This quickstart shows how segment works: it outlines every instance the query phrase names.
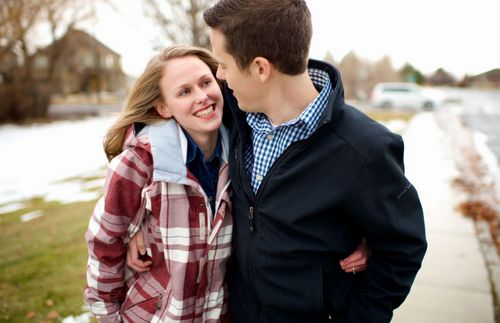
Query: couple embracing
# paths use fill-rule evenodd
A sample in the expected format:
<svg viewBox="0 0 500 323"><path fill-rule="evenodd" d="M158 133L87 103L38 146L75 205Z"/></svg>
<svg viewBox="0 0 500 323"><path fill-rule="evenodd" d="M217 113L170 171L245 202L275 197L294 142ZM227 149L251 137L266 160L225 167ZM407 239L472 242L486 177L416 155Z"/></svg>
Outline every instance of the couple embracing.
<svg viewBox="0 0 500 323"><path fill-rule="evenodd" d="M404 175L402 139L344 102L341 76L334 67L324 62L308 59L312 30L310 13L304 0L220 0L203 14L209 28L212 52L199 48L177 45L168 47L150 61L130 92L125 109L105 137L105 151L110 162L106 178L104 196L97 204L86 234L89 252L85 300L98 321L107 322L390 322L393 312L404 300L420 267L426 248L423 214L416 190Z"/></svg>

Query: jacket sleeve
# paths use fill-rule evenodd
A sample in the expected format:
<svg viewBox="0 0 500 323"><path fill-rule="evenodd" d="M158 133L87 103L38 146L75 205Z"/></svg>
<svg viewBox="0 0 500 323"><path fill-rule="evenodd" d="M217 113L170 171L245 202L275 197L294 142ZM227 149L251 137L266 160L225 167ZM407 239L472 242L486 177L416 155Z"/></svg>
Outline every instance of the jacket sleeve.
<svg viewBox="0 0 500 323"><path fill-rule="evenodd" d="M89 226L85 236L88 248L87 285L84 292L85 301L91 311L100 322L121 322L119 311L126 294L125 288L124 269L127 250L125 244L127 237L141 223L145 208L145 203L141 195L150 178L151 168L151 159L149 153L143 149L137 148L131 148L126 150L112 160L108 168L104 188L104 195L97 204L90 220Z"/></svg>
<svg viewBox="0 0 500 323"><path fill-rule="evenodd" d="M420 267L427 247L422 208L416 190L404 175L403 156L403 143L400 135L396 137L386 148L378 152L377 157L366 164L359 177L351 199L349 203L349 207L356 219L366 233L367 241L372 253L369 259L366 272L351 294L348 303L347 313L341 322L390 322L393 312L405 299Z"/></svg>

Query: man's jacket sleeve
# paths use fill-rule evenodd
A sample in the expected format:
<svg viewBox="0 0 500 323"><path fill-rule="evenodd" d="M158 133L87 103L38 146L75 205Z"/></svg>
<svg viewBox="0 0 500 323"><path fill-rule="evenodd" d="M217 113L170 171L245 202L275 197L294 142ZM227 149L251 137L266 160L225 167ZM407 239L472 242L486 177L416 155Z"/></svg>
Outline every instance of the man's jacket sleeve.
<svg viewBox="0 0 500 323"><path fill-rule="evenodd" d="M87 286L84 293L85 301L91 311L100 322L121 322L119 311L125 296L125 284L124 269L127 249L125 243L130 234L136 230L143 218L145 204L141 194L150 176L150 171L148 154L142 149L133 148L126 150L112 160L108 168L104 189L104 197L99 200L90 221L85 237L88 247Z"/></svg>
<svg viewBox="0 0 500 323"><path fill-rule="evenodd" d="M341 322L390 322L394 309L401 305L408 293L422 262L427 246L422 208L416 190L404 175L403 156L403 142L399 135L383 149L379 151L376 157L367 162L360 174L349 205L357 221L366 233L367 242L372 251L366 272L358 286L351 293L346 314Z"/></svg>

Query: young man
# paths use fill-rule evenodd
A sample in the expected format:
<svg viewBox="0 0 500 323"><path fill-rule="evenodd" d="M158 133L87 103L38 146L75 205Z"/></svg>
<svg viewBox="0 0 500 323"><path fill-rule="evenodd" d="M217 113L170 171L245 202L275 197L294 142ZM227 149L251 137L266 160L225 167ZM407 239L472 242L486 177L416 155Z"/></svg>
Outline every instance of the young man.
<svg viewBox="0 0 500 323"><path fill-rule="evenodd" d="M341 78L334 66L315 60L307 60L312 32L311 15L304 0L222 0L205 12L204 19L211 28L210 39L214 55L219 61L217 76L225 82L226 118L231 128L229 163L233 191L232 204L234 220L232 268L229 277L231 311L234 322L390 322L393 312L404 300L420 267L427 246L422 211L417 192L404 175L402 139L344 102ZM338 262L356 249L364 236L372 252L365 272L358 273L356 266L347 274ZM136 251L129 251L128 264L140 270L136 257Z"/></svg>
<svg viewBox="0 0 500 323"><path fill-rule="evenodd" d="M234 117L231 139L230 170L233 189L234 239L233 267L230 276L231 310L234 322L390 322L393 312L404 300L420 267L426 248L423 215L417 192L404 175L402 139L344 102L342 82L338 71L332 66L320 61L307 60L312 32L310 13L304 0L222 0L205 12L204 17L211 30L210 39L214 55L219 61L218 78L226 81L225 92L227 103ZM355 249L364 236L372 251L366 272L355 275L344 273L338 262Z"/></svg>

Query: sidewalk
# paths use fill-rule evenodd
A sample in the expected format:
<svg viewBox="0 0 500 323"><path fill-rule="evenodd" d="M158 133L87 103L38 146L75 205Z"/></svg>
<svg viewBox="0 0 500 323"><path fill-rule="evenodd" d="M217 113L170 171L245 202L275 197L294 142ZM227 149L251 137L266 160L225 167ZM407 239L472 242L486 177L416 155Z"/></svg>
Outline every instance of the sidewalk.
<svg viewBox="0 0 500 323"><path fill-rule="evenodd" d="M451 186L454 177L458 174L451 157L452 151L446 144L445 135L440 129L432 113L428 112L418 115L413 119L404 135L406 175L418 190L424 208L428 245L428 250L421 269L407 299L400 308L394 312L393 323L435 323L494 323L493 299L487 270L472 220L461 215L454 209L463 195Z"/></svg>

